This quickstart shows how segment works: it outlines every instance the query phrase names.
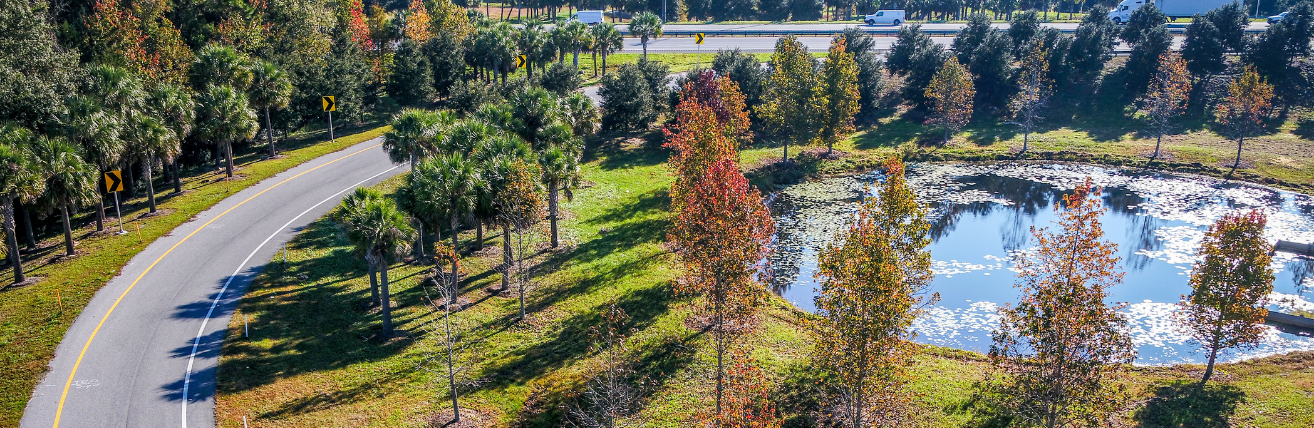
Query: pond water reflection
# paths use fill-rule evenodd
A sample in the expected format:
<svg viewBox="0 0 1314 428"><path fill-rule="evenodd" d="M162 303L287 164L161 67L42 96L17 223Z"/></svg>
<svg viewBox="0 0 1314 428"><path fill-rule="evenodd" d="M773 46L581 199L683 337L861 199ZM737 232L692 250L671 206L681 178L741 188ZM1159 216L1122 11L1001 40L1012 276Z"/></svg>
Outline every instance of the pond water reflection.
<svg viewBox="0 0 1314 428"><path fill-rule="evenodd" d="M914 325L920 342L984 352L990 345L990 331L998 324L997 307L1018 299L1013 256L1034 246L1029 228L1055 226L1053 205L1089 176L1103 189L1102 199L1108 210L1101 219L1107 239L1117 243L1125 274L1123 284L1110 289L1110 302L1129 302L1125 310L1139 354L1137 364L1155 365L1203 361L1198 345L1175 327L1172 316L1180 296L1189 292L1188 278L1198 244L1208 226L1230 210L1260 208L1270 216L1266 236L1272 243L1279 239L1314 243L1314 198L1289 192L1208 178L1077 165L1003 164L915 164L908 167L908 180L930 211L934 280L929 291L941 293L942 301ZM814 311L816 257L855 210L866 186L879 178L875 173L799 184L782 191L773 207L779 226L772 257L772 290L804 310ZM1314 260L1277 252L1273 265L1276 275L1273 310L1314 310ZM1228 361L1314 348L1314 339L1270 330L1261 345L1224 356Z"/></svg>

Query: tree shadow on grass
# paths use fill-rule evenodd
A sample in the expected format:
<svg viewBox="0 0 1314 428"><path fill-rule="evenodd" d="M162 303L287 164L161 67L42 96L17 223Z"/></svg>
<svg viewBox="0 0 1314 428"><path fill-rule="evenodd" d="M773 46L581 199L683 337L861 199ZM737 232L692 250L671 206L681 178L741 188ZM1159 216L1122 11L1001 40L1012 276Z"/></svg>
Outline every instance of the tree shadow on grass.
<svg viewBox="0 0 1314 428"><path fill-rule="evenodd" d="M243 339L241 329L229 329L221 352L219 393L236 394L301 374L339 369L363 362L381 361L405 350L411 340L396 340L380 343L375 338L380 327L380 315L377 311L363 312L361 306L370 299L368 286L351 288L352 280L358 282L365 276L364 261L341 244L337 237L337 230L330 221L320 220L312 224L288 246L293 248L313 250L315 256L306 260L270 263L262 276L251 285L251 290L283 288L275 293L265 293L256 298L245 298L241 309L242 313L251 315L251 340ZM317 403L341 403L353 401L358 394L369 392L372 388L346 388L330 396L293 401L273 413L285 415L321 408ZM419 295L401 286L404 273L391 278L394 303L400 308L421 304ZM405 311L393 310L394 324L400 327L416 320ZM256 342L260 337L278 339L273 342Z"/></svg>
<svg viewBox="0 0 1314 428"><path fill-rule="evenodd" d="M670 151L661 147L664 138L660 132L647 131L642 132L621 133L598 137L595 142L587 147L581 162L590 162L600 159L599 165L604 170L613 170L656 165L666 162L670 156Z"/></svg>
<svg viewBox="0 0 1314 428"><path fill-rule="evenodd" d="M1148 402L1133 415L1133 419L1142 427L1187 427L1194 428L1229 427L1230 419L1240 403L1245 402L1245 393L1235 386L1215 383L1202 387L1196 381L1177 381L1169 384L1163 384L1153 387L1152 395Z"/></svg>

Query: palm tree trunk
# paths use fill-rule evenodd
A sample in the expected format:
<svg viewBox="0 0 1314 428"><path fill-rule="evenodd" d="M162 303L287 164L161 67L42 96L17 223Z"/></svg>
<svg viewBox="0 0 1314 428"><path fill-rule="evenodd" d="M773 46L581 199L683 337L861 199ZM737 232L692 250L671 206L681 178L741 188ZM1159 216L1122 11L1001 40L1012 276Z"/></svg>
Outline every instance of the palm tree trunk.
<svg viewBox="0 0 1314 428"><path fill-rule="evenodd" d="M0 216L3 216L3 226L5 233L9 238L6 243L9 247L10 258L14 269L14 283L20 283L26 280L23 270L19 246L15 230L14 217L14 201L12 197L7 196L0 196Z"/></svg>
<svg viewBox="0 0 1314 428"><path fill-rule="evenodd" d="M603 75L607 75L607 66L606 62L607 56L607 52L605 49L602 53L602 71Z"/></svg>
<svg viewBox="0 0 1314 428"><path fill-rule="evenodd" d="M232 153L232 146L231 142L226 142L224 145L224 149L226 160L226 171L227 177L232 178L233 176L234 165Z"/></svg>
<svg viewBox="0 0 1314 428"><path fill-rule="evenodd" d="M597 53L596 49L592 49L592 57L593 75L594 77L598 76L597 61Z"/></svg>
<svg viewBox="0 0 1314 428"><path fill-rule="evenodd" d="M75 253L74 242L72 236L68 204L61 204L61 215L66 247L66 255L72 257Z"/></svg>
<svg viewBox="0 0 1314 428"><path fill-rule="evenodd" d="M647 58L647 46L648 38L646 35L641 38L641 42L643 53L642 57L645 61Z"/></svg>
<svg viewBox="0 0 1314 428"><path fill-rule="evenodd" d="M380 305L379 285L377 275L377 269L375 263L371 262L367 262L368 267L368 271L371 289L371 302L375 307Z"/></svg>
<svg viewBox="0 0 1314 428"><path fill-rule="evenodd" d="M178 165L178 161L176 158L170 163L173 170L173 175L174 193L177 194L182 192L181 186L180 169Z"/></svg>
<svg viewBox="0 0 1314 428"><path fill-rule="evenodd" d="M381 261L379 270L381 286L380 288L381 292L382 316L383 328L382 334L384 338L388 338L392 336L393 330L390 309L390 298L388 276L388 267L385 261ZM380 257L380 260L384 260L384 257Z"/></svg>
<svg viewBox="0 0 1314 428"><path fill-rule="evenodd" d="M24 204L16 204L17 209L21 212L25 235L25 243L28 250L31 251L35 250L37 246L33 227L30 214L30 209Z"/></svg>
<svg viewBox="0 0 1314 428"><path fill-rule="evenodd" d="M123 184L125 189L124 193L125 197L125 201L135 198L135 176L132 164L132 162L126 162L126 164L123 168L123 175L124 173Z"/></svg>
<svg viewBox="0 0 1314 428"><path fill-rule="evenodd" d="M574 49L573 56L573 65L577 68L578 68L579 56L579 50L578 46Z"/></svg>
<svg viewBox="0 0 1314 428"><path fill-rule="evenodd" d="M482 250L484 245L484 222L481 220L476 220L476 237L475 250Z"/></svg>
<svg viewBox="0 0 1314 428"><path fill-rule="evenodd" d="M106 196L102 194L100 198L97 198L97 207L96 214L97 212L96 226L98 232L104 231L105 209L104 200Z"/></svg>
<svg viewBox="0 0 1314 428"><path fill-rule="evenodd" d="M549 211L551 234L551 245L554 249L559 246L558 233L558 219L559 185L554 179L549 185Z"/></svg>
<svg viewBox="0 0 1314 428"><path fill-rule="evenodd" d="M153 187L152 172L152 165L153 161L152 157L148 156L144 158L142 163L144 176L147 187L149 210L150 213L155 213L157 210L157 206L155 196L155 192Z"/></svg>
<svg viewBox="0 0 1314 428"><path fill-rule="evenodd" d="M270 115L269 109L267 106L264 108L265 114L267 141L269 146L270 154L270 158L276 157L276 152L274 144L272 138L272 131Z"/></svg>

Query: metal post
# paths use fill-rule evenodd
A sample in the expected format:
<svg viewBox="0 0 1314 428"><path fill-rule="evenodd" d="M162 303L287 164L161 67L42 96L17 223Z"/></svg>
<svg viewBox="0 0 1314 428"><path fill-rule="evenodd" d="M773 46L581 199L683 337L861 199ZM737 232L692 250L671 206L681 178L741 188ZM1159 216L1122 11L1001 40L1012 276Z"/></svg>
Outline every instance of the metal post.
<svg viewBox="0 0 1314 428"><path fill-rule="evenodd" d="M244 315L244 337L249 338L249 316L245 314Z"/></svg>
<svg viewBox="0 0 1314 428"><path fill-rule="evenodd" d="M331 109L328 113L329 128L330 138L331 142L335 142L335 139L333 131L332 114L332 113Z"/></svg>
<svg viewBox="0 0 1314 428"><path fill-rule="evenodd" d="M284 243L283 246L283 264L285 265L287 262L287 250L286 243Z"/></svg>
<svg viewBox="0 0 1314 428"><path fill-rule="evenodd" d="M116 217L118 217L119 227L120 225L120 231L118 235L128 234L124 229L122 220L121 216L120 205L117 195L118 191L113 192L115 201Z"/></svg>
<svg viewBox="0 0 1314 428"><path fill-rule="evenodd" d="M666 4L667 4L666 0L663 0L663 8L662 21L663 23L667 22L667 8Z"/></svg>

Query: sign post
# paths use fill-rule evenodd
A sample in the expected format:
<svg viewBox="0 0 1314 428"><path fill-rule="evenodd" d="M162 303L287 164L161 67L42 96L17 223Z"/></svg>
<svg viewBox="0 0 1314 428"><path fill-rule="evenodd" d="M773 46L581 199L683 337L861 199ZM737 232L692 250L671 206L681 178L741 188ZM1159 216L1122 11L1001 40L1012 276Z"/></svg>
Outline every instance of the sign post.
<svg viewBox="0 0 1314 428"><path fill-rule="evenodd" d="M117 196L117 192L125 190L125 186L122 179L122 172L119 170L105 172L103 176L105 191L113 194L116 213L121 231L116 234L121 235L129 233L124 228L122 220L119 200Z"/></svg>
<svg viewBox="0 0 1314 428"><path fill-rule="evenodd" d="M332 117L332 112L336 110L335 96L322 96L322 102L324 111L328 112L328 119L330 139L331 141L335 141L333 130Z"/></svg>
<svg viewBox="0 0 1314 428"><path fill-rule="evenodd" d="M701 46L705 40L705 33L695 33L695 41L698 46L697 51L697 68L701 68Z"/></svg>

